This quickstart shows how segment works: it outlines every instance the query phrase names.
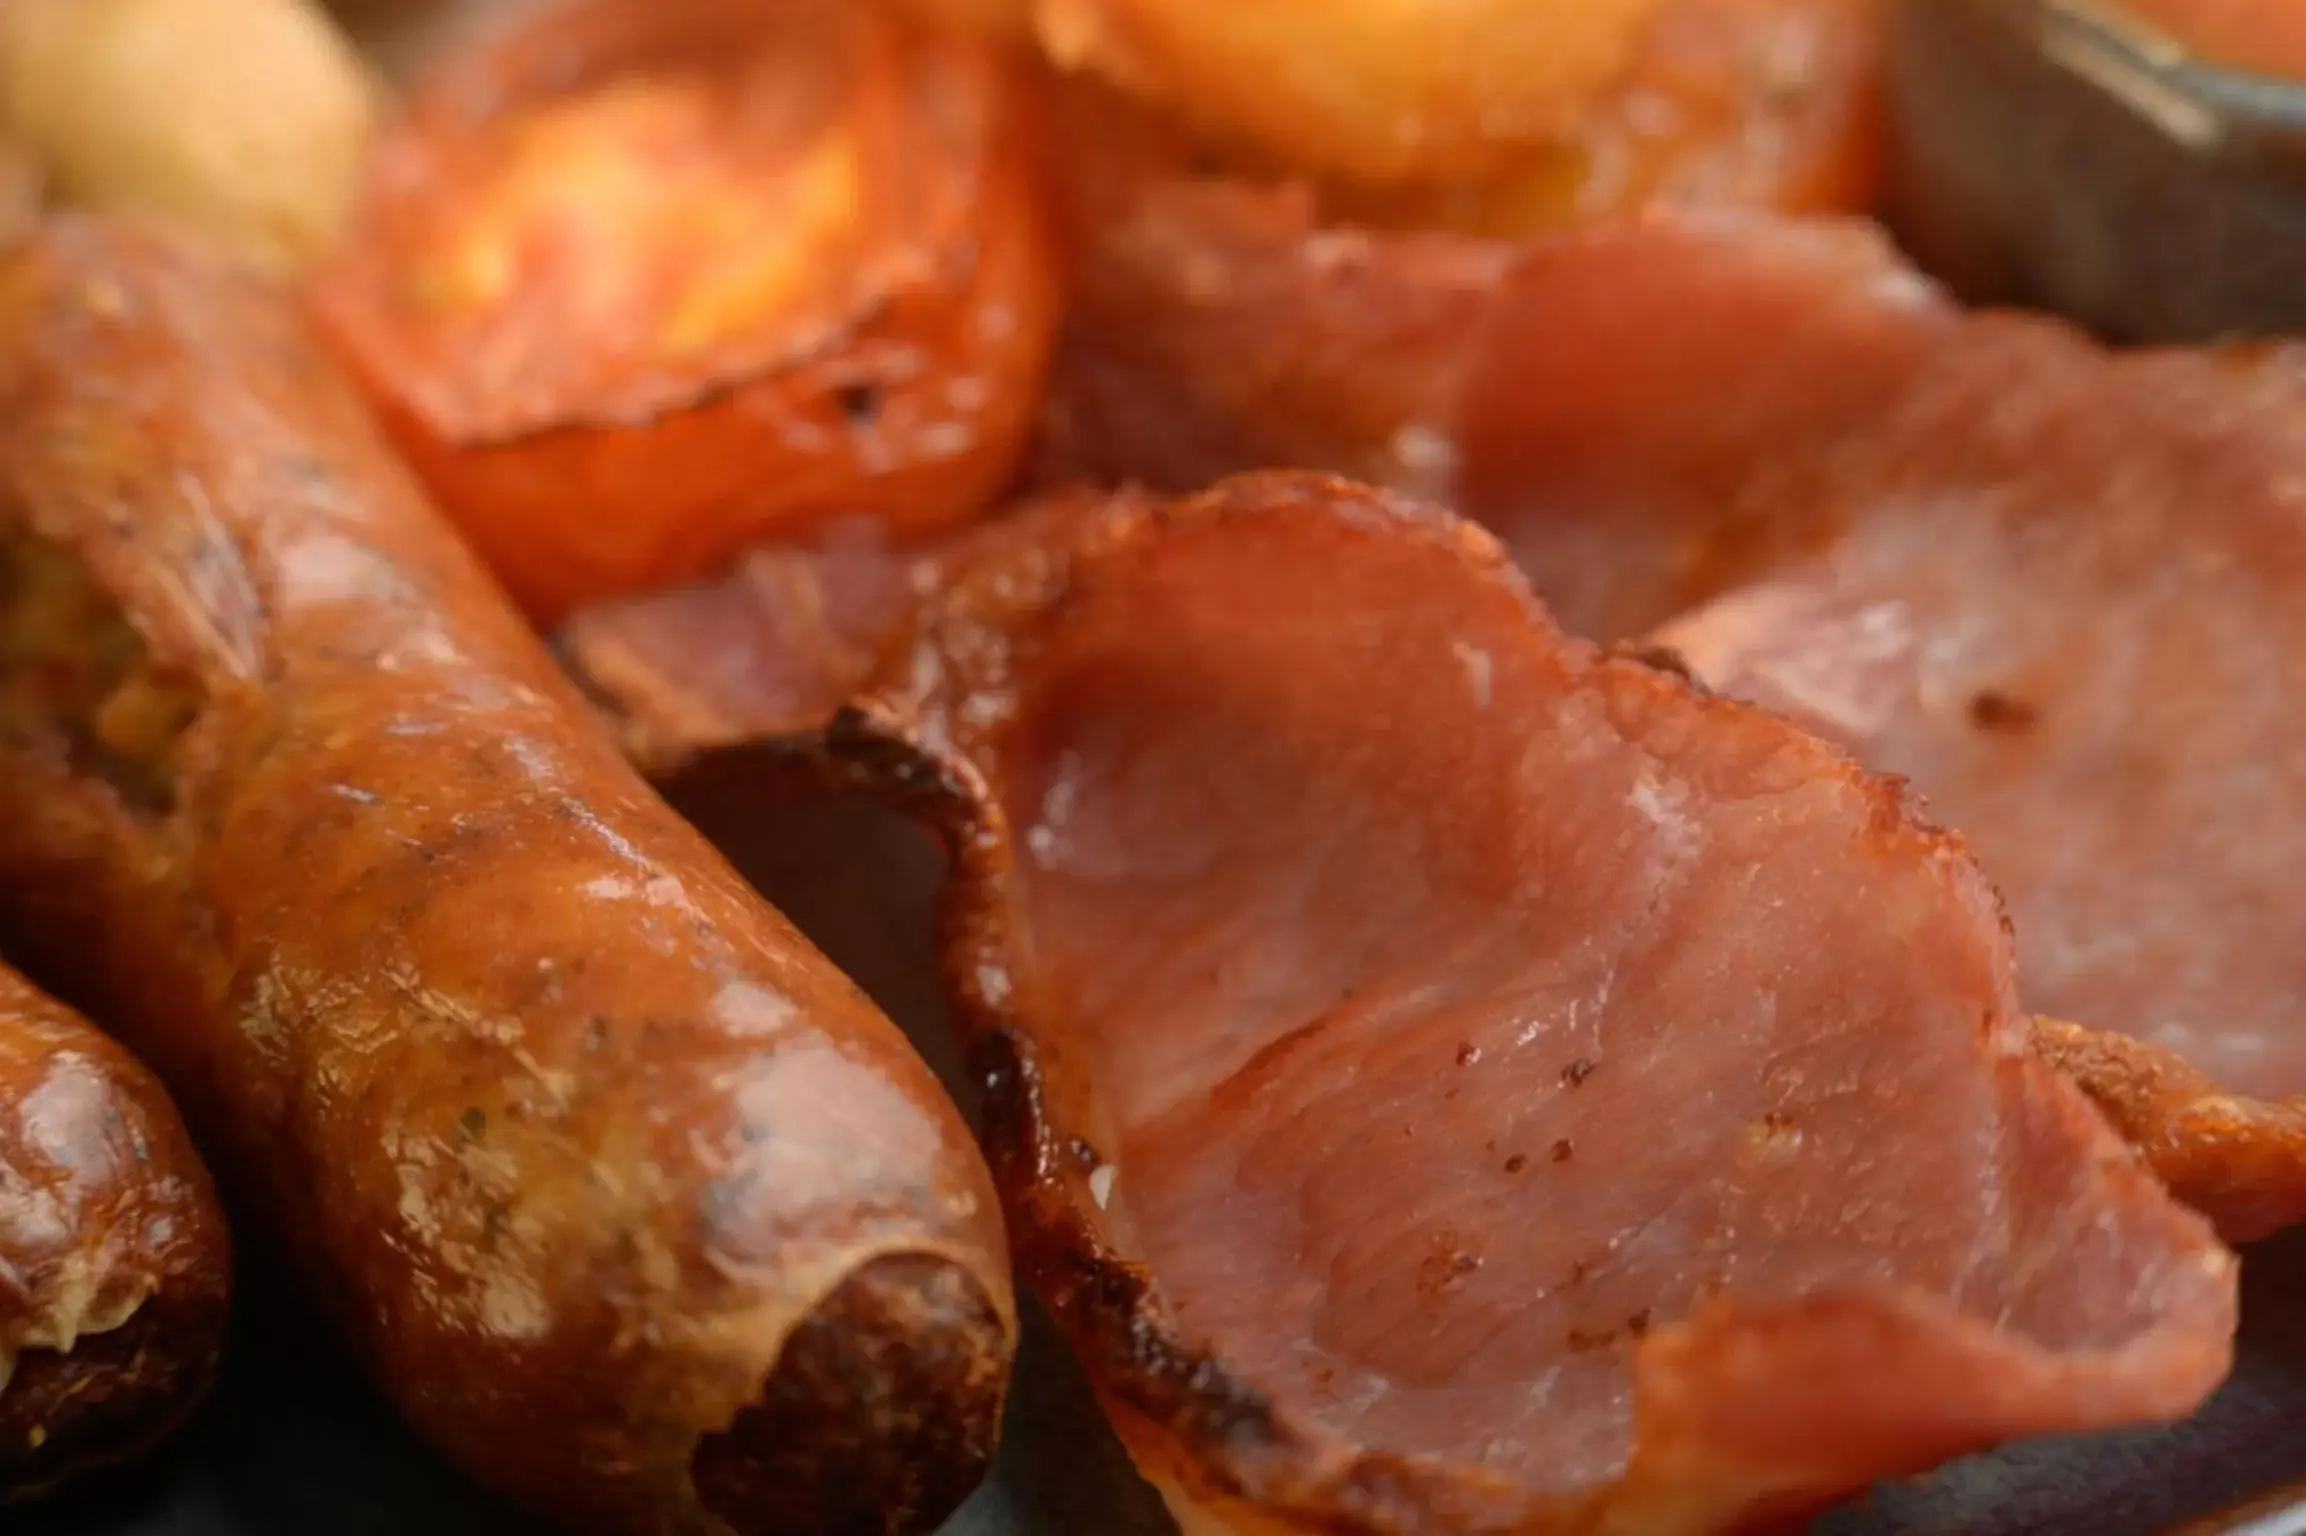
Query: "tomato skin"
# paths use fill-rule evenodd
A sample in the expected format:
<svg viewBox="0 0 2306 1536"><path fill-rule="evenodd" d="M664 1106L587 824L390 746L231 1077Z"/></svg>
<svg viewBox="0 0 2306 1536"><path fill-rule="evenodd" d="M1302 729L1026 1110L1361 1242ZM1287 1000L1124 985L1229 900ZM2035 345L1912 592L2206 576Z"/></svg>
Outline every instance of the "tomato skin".
<svg viewBox="0 0 2306 1536"><path fill-rule="evenodd" d="M746 546L861 512L903 539L957 525L989 508L1014 475L1047 366L1058 309L1059 268L1018 67L988 43L909 26L869 9L803 1L770 20L752 0L575 0L475 44L427 83L373 173L362 233L312 290L320 326L365 384L402 453L536 622L549 624L577 605L712 572ZM758 100L804 98L789 122L761 123ZM747 76L746 51L783 50Z"/></svg>

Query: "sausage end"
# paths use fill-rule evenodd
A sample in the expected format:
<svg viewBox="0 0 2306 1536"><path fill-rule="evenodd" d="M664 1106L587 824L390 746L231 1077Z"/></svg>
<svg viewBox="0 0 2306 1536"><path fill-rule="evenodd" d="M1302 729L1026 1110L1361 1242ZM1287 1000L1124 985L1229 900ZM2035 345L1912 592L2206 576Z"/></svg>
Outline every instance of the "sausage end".
<svg viewBox="0 0 2306 1536"><path fill-rule="evenodd" d="M735 1530L767 1536L889 1536L935 1529L982 1481L996 1448L1013 1341L1009 1326L978 1279L949 1260L923 1255L895 1255L873 1260L850 1275L793 1333L759 1396L723 1431L705 1437L691 1458L692 1475L701 1503Z"/></svg>
<svg viewBox="0 0 2306 1536"><path fill-rule="evenodd" d="M216 1372L229 1309L228 1288L220 1275L195 1277L150 1297L121 1327L82 1339L69 1351L34 1349L22 1355L0 1398L0 1502L39 1495L85 1470L136 1456L174 1430L204 1396Z"/></svg>

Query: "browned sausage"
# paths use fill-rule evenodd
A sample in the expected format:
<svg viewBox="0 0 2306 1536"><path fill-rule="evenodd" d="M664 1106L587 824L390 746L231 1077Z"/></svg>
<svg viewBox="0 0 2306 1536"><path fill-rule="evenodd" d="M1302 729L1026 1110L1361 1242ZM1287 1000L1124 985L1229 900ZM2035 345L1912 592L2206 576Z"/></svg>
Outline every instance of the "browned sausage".
<svg viewBox="0 0 2306 1536"><path fill-rule="evenodd" d="M998 1211L962 1122L895 1028L630 772L532 635L413 488L285 300L152 238L73 221L49 226L0 268L0 547L17 607L45 586L44 619L0 659L0 681L24 743L0 754L1 879L0 921L61 957L60 983L152 1061L398 1406L435 1445L487 1483L576 1527L639 1532L884 1531L931 1523L973 1486L993 1444L1015 1331Z"/></svg>
<svg viewBox="0 0 2306 1536"><path fill-rule="evenodd" d="M158 1081L115 1043L0 965L0 1500L35 1495L75 1472L140 1451L172 1429L201 1397L213 1375L227 1322L231 1250L207 1173Z"/></svg>

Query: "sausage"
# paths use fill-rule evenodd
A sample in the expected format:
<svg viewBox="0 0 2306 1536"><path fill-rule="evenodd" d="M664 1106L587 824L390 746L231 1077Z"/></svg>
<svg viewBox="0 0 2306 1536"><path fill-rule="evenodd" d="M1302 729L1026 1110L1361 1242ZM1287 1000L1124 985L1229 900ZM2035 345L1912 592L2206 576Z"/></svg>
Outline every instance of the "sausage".
<svg viewBox="0 0 2306 1536"><path fill-rule="evenodd" d="M4 965L0 967L0 1501L34 1495L81 1471L140 1452L181 1423L212 1381L227 1324L232 1252L208 1174L159 1082L120 1047Z"/></svg>
<svg viewBox="0 0 2306 1536"><path fill-rule="evenodd" d="M0 692L23 723L0 756L0 818L24 831L0 849L0 928L54 956L58 988L114 1027L170 1083L218 1164L410 1422L486 1484L577 1529L690 1533L908 1530L934 1522L975 1484L991 1451L1015 1337L1014 1303L991 1185L958 1114L891 1024L633 775L534 636L416 491L285 298L155 235L66 220L47 226L0 267L0 545L12 607L51 588L0 664Z"/></svg>

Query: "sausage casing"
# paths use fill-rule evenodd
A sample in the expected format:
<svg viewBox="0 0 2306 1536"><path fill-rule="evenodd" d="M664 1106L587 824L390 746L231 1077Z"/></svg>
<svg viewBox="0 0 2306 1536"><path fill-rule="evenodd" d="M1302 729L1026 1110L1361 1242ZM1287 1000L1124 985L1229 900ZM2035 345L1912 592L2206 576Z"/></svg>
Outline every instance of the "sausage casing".
<svg viewBox="0 0 2306 1536"><path fill-rule="evenodd" d="M124 1050L5 966L0 966L0 1500L37 1494L78 1471L140 1451L174 1427L200 1398L214 1374L227 1320L232 1254L209 1177L159 1082Z"/></svg>
<svg viewBox="0 0 2306 1536"><path fill-rule="evenodd" d="M152 236L58 221L0 266L0 538L16 632L0 682L15 728L0 768L0 815L26 832L0 846L0 921L56 960L57 985L119 1031L169 1082L217 1158L411 1422L482 1481L577 1527L674 1532L902 1530L937 1519L973 1485L992 1447L1015 1331L998 1213L964 1125L896 1029L631 773L527 628L413 488L285 299Z"/></svg>

